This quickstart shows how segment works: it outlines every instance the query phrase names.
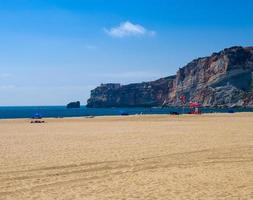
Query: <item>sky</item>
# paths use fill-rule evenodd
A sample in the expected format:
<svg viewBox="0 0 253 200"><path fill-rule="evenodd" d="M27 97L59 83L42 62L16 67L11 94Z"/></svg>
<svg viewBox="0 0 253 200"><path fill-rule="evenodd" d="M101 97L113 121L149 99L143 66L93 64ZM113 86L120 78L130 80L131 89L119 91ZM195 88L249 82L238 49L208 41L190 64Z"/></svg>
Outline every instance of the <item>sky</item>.
<svg viewBox="0 0 253 200"><path fill-rule="evenodd" d="M179 67L182 67L195 58L205 56L231 46L253 46L253 0L247 0L122 0L0 0L0 106L47 105L64 105L71 101L80 101L85 105L91 90L102 83L114 82L124 84L154 80L163 77L175 74Z"/></svg>

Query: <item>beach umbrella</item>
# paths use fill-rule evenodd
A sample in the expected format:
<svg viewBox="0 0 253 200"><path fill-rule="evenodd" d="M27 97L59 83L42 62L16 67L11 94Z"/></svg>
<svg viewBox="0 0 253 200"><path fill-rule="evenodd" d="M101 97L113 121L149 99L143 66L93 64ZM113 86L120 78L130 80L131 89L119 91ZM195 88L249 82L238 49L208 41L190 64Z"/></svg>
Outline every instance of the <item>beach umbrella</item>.
<svg viewBox="0 0 253 200"><path fill-rule="evenodd" d="M182 111L183 115L185 111L186 97L185 95L181 95L180 98L181 104L183 109Z"/></svg>
<svg viewBox="0 0 253 200"><path fill-rule="evenodd" d="M189 105L191 108L196 108L201 107L201 104L197 102L190 102Z"/></svg>
<svg viewBox="0 0 253 200"><path fill-rule="evenodd" d="M34 119L41 119L42 117L43 116L39 113L35 113L33 116Z"/></svg>

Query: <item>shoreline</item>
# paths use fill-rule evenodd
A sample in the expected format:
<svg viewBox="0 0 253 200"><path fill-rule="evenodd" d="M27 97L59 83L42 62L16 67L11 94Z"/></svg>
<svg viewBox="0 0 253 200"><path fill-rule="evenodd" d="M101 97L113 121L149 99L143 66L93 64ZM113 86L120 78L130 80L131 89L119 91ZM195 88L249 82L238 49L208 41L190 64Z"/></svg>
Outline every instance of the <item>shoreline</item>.
<svg viewBox="0 0 253 200"><path fill-rule="evenodd" d="M88 108L84 107L80 109L68 109L63 106L58 106L56 107L52 106L48 107L46 106L44 107L0 107L0 119L18 119L31 118L37 115L41 116L45 118L53 118L76 117L84 117L111 116L132 115L136 115L163 114L163 115L188 113L191 110L186 108L185 109L173 107L169 108L106 108L102 109L96 108L97 109ZM202 113L224 113L231 112L235 113L242 112L253 112L253 108L249 108L219 109L204 108L200 109Z"/></svg>
<svg viewBox="0 0 253 200"><path fill-rule="evenodd" d="M216 113L212 113L192 114L188 114L188 113L176 115L170 114L135 114L123 116L121 115L105 115L91 116L63 117L44 117L41 119L50 120L55 120L53 121L60 120L81 120L85 119L89 120L96 119L111 119L109 118L116 119L121 119L134 118L136 117L137 119L141 117L147 118L152 117L169 117L173 118L188 117L192 117L190 116L197 118L195 117L218 116L232 116L230 117L241 115L250 114L248 115L253 115L253 112L237 112L233 113L221 112L217 112ZM0 118L0 122L3 121L22 121L33 120L33 118Z"/></svg>

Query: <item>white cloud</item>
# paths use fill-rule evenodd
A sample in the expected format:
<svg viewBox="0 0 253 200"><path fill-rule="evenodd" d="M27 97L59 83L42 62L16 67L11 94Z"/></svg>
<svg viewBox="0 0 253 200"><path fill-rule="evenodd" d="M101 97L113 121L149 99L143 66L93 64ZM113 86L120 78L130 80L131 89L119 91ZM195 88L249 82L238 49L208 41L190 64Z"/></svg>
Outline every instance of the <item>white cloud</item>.
<svg viewBox="0 0 253 200"><path fill-rule="evenodd" d="M142 36L146 35L149 36L153 36L157 33L155 31L149 30L148 30L144 27L138 24L134 24L128 21L124 22L123 22L117 27L113 27L109 29L105 29L105 32L109 35L113 37L121 38L125 37L134 36Z"/></svg>

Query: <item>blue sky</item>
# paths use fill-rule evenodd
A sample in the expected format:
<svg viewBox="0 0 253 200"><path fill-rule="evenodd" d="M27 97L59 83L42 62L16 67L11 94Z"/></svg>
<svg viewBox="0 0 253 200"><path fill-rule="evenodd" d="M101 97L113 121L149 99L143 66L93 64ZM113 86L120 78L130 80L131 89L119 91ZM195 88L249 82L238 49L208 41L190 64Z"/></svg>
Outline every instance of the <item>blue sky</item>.
<svg viewBox="0 0 253 200"><path fill-rule="evenodd" d="M89 96L90 90L101 83L112 82L126 83L147 81L170 75L175 74L178 68L183 66L196 57L206 56L227 47L236 45L249 46L253 45L253 2L249 0L234 1L230 0L190 0L186 1L180 0L130 0L126 1L112 0L0 0L0 105L63 105L71 101L80 100L84 105Z"/></svg>

